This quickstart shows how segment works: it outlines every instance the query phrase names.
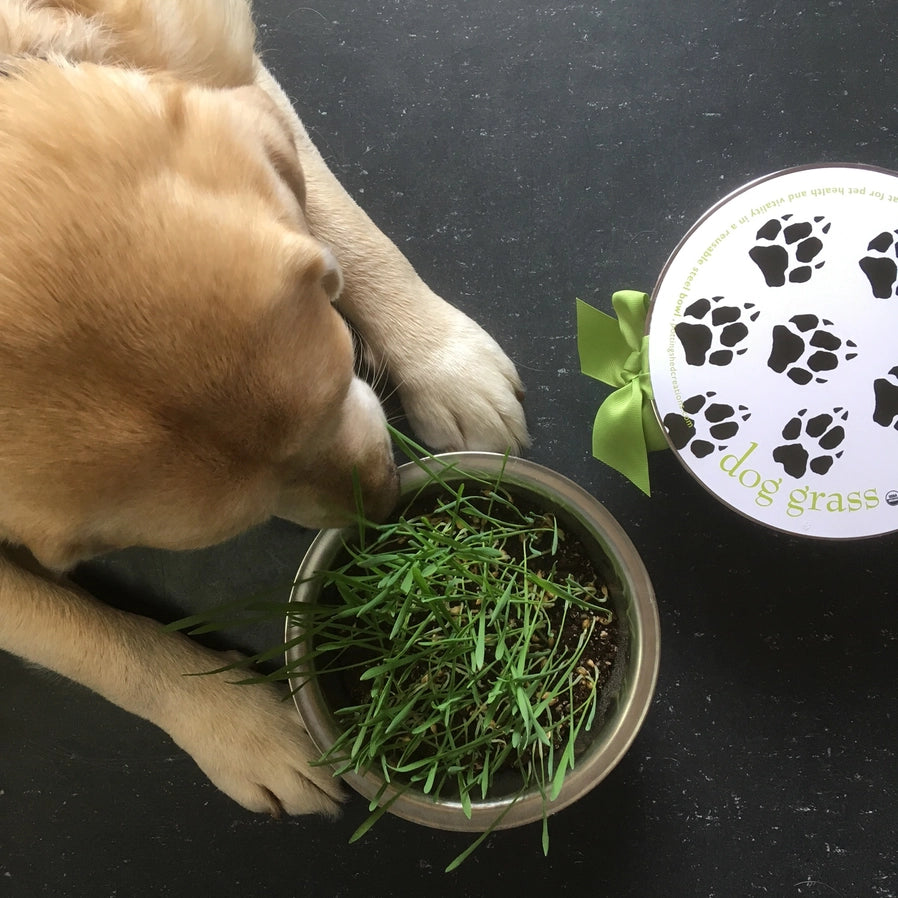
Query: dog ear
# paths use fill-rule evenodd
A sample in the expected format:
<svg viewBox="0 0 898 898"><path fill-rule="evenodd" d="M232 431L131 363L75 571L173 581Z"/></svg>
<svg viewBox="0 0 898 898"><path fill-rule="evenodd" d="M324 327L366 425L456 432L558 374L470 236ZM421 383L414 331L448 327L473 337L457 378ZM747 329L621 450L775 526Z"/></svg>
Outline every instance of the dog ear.
<svg viewBox="0 0 898 898"><path fill-rule="evenodd" d="M332 250L307 235L293 232L287 238L290 245L290 265L293 271L294 285L303 293L320 290L325 293L330 302L335 302L343 288L343 279L339 264Z"/></svg>

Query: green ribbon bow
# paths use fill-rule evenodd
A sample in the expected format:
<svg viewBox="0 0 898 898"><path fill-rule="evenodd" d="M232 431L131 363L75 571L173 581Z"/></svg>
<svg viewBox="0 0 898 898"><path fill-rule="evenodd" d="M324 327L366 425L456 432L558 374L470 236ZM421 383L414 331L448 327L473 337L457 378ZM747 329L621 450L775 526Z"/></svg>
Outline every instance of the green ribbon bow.
<svg viewBox="0 0 898 898"><path fill-rule="evenodd" d="M617 388L601 405L596 415L592 438L593 455L624 475L646 494L650 496L648 452L666 448L667 442L652 405L652 393L648 369L648 339L644 328L650 299L647 294L635 291L618 291L611 297L617 320L577 299L578 349L582 373Z"/></svg>

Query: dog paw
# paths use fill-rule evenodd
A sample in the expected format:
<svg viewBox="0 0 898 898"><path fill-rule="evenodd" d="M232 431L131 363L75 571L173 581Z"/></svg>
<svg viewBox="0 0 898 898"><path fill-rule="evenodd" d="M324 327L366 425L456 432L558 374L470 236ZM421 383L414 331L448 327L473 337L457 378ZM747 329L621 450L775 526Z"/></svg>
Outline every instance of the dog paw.
<svg viewBox="0 0 898 898"><path fill-rule="evenodd" d="M839 406L830 413L823 413L807 418L807 409L802 409L788 421L782 431L785 442L773 450L773 459L780 464L788 475L797 478L803 477L809 469L814 473L822 475L827 473L835 462L844 453L841 448L846 436L844 425L848 418L848 412Z"/></svg>
<svg viewBox="0 0 898 898"><path fill-rule="evenodd" d="M882 427L898 430L898 366L891 369L886 376L874 380L874 387L875 405L873 417L874 422Z"/></svg>
<svg viewBox="0 0 898 898"><path fill-rule="evenodd" d="M683 313L685 320L677 324L674 330L683 347L687 364L697 366L704 365L706 361L713 365L722 366L729 365L736 356L746 353L746 347L741 345L748 335L749 328L745 321L755 322L760 314L751 303L736 305L726 303L720 295L711 299L703 298L692 303Z"/></svg>
<svg viewBox="0 0 898 898"><path fill-rule="evenodd" d="M741 425L751 417L748 407L741 405L737 408L718 401L710 401L717 395L714 391L693 396L683 402L682 409L685 414L670 413L664 417L663 425L676 449L682 452L688 445L690 453L697 458L704 458L716 450L722 451L738 433Z"/></svg>
<svg viewBox="0 0 898 898"><path fill-rule="evenodd" d="M410 424L421 440L434 450L445 451L475 450L516 453L530 444L522 404L523 388L515 367L496 342L478 325L462 313L451 308L435 327L435 339L419 342L414 354L394 363L392 373L398 385L398 392Z"/></svg>
<svg viewBox="0 0 898 898"><path fill-rule="evenodd" d="M898 241L896 237L898 231L884 231L871 240L867 247L867 255L859 261L859 265L869 281L874 297L884 299L894 298L898 293Z"/></svg>
<svg viewBox="0 0 898 898"><path fill-rule="evenodd" d="M320 814L335 816L344 793L329 767L312 766L310 761L320 755L302 725L292 702L284 699L285 693L271 684L236 685L232 680L239 678L232 672L189 677L189 695L175 695L171 704L173 710L162 724L176 742L189 753L214 785L245 808L278 817L282 814Z"/></svg>
<svg viewBox="0 0 898 898"><path fill-rule="evenodd" d="M787 214L778 219L774 218L766 222L756 234L757 243L749 250L749 255L763 274L767 286L780 287L787 283L804 283L810 280L814 272L823 267L825 261L818 261L820 253L824 246L823 239L830 229L830 224L821 216L814 217L812 221L793 221L792 216Z"/></svg>
<svg viewBox="0 0 898 898"><path fill-rule="evenodd" d="M800 314L792 317L786 325L776 325L772 332L772 349L767 363L769 368L775 372L785 375L796 384L805 385L813 380L819 383L826 383L830 372L835 371L842 362L849 361L857 357L856 344L850 340L844 340L831 330L834 322L809 314Z"/></svg>

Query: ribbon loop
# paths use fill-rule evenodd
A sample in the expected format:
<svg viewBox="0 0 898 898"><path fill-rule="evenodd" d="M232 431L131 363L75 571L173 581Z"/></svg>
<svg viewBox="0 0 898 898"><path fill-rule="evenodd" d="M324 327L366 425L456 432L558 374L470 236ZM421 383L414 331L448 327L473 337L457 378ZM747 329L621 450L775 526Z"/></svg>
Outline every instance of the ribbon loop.
<svg viewBox="0 0 898 898"><path fill-rule="evenodd" d="M592 448L594 456L623 474L646 494L650 495L648 452L668 447L667 442L653 409L648 367L648 338L644 330L650 300L647 294L635 291L618 291L611 297L617 320L577 299L578 350L582 373L617 389L599 407L593 427Z"/></svg>

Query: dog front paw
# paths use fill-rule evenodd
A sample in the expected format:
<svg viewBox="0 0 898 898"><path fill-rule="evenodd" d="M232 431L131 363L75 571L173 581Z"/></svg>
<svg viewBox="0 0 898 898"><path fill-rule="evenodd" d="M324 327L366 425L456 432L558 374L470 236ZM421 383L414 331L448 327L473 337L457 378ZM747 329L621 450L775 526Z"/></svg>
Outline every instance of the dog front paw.
<svg viewBox="0 0 898 898"><path fill-rule="evenodd" d="M435 326L434 338L418 345L414 353L400 362L396 374L399 395L410 423L416 434L432 449L440 451L474 450L516 453L530 445L522 402L524 389L514 365L491 336L468 317L454 308L449 307Z"/></svg>
<svg viewBox="0 0 898 898"><path fill-rule="evenodd" d="M165 727L180 746L189 753L214 785L245 808L278 817L282 814L321 814L334 817L344 796L338 781L327 767L312 766L310 762L318 753L301 723L292 702L285 701L282 691L269 684L237 685L226 680L237 678L232 674L216 674L192 678L192 697L186 701L181 697Z"/></svg>

